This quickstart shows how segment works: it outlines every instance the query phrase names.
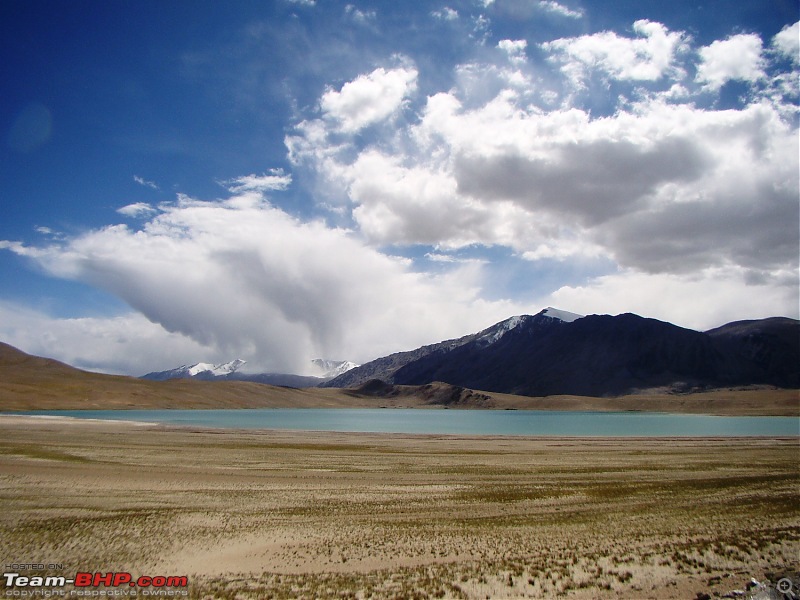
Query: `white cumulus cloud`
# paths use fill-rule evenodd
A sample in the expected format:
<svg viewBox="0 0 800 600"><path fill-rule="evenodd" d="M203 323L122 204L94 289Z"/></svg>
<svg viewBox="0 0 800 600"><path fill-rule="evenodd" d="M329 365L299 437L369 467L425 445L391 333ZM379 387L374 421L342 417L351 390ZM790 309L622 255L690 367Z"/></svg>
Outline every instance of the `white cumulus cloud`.
<svg viewBox="0 0 800 600"><path fill-rule="evenodd" d="M787 25L777 34L773 37L772 44L776 50L789 58L795 63L800 63L800 22L797 22L792 25Z"/></svg>
<svg viewBox="0 0 800 600"><path fill-rule="evenodd" d="M136 218L144 216L148 216L158 211L148 203L138 202L120 207L117 211L118 213L129 217Z"/></svg>
<svg viewBox="0 0 800 600"><path fill-rule="evenodd" d="M730 80L737 80L753 82L765 77L764 69L764 61L762 57L762 41L760 37L754 34L737 34L723 40L718 40L699 50L701 61L698 67L696 80L711 89L717 89Z"/></svg>
<svg viewBox="0 0 800 600"><path fill-rule="evenodd" d="M416 90L417 69L409 67L387 69L380 67L369 73L344 84L339 92L332 89L325 92L320 101L320 107L325 117L336 122L340 130L347 133L356 132L372 124L385 120L401 108L406 97Z"/></svg>
<svg viewBox="0 0 800 600"><path fill-rule="evenodd" d="M507 54L511 62L516 63L525 62L526 58L525 51L528 43L524 40L511 40L505 39L498 42L498 47Z"/></svg>
<svg viewBox="0 0 800 600"><path fill-rule="evenodd" d="M576 85L580 84L590 70L597 69L616 79L654 81L674 73L677 55L686 48L686 35L681 32L671 32L662 24L644 19L634 22L633 30L637 37L628 38L609 31L572 38L567 38L544 43L543 49L552 54L552 59L562 65L562 69Z"/></svg>

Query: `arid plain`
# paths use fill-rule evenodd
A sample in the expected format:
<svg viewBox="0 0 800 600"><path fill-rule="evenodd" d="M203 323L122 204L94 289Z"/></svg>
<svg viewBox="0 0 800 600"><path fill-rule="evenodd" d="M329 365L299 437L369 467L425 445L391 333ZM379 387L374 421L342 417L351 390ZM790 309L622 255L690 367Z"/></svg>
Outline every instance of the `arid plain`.
<svg viewBox="0 0 800 600"><path fill-rule="evenodd" d="M694 598L746 589L748 582L798 574L800 550L800 452L797 439L600 439L428 436L214 430L11 416L0 418L0 547L4 561L64 563L64 571L129 571L135 575L189 575L192 598Z"/></svg>
<svg viewBox="0 0 800 600"><path fill-rule="evenodd" d="M617 598L697 598L745 590L751 579L775 582L785 574L800 580L800 449L798 438L641 439L482 437L224 430L11 415L0 417L0 550L4 563L59 563L67 576L79 571L129 571L134 575L187 575L194 598ZM244 382L154 382L82 372L52 360L29 356L0 343L0 404L3 410L102 408L390 407L656 411L711 414L799 416L799 391L770 389L720 390L684 395L653 392L615 398L556 397L534 398L479 392L441 384L395 388L377 398L367 390L292 390Z"/></svg>

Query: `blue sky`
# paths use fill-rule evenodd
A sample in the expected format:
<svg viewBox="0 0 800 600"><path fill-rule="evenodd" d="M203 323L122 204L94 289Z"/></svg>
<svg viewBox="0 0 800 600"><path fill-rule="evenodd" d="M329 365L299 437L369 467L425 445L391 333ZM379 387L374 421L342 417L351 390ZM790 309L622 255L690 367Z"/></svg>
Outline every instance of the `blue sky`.
<svg viewBox="0 0 800 600"><path fill-rule="evenodd" d="M0 98L0 340L89 369L134 374L193 362L247 359L250 369L303 372L315 356L359 361L468 333L515 314L536 312L549 305L584 314L633 312L701 330L739 319L798 315L798 3L794 1L683 2L512 0L441 2L335 2L327 0L216 3L7 1L0 4L0 54L4 67Z"/></svg>

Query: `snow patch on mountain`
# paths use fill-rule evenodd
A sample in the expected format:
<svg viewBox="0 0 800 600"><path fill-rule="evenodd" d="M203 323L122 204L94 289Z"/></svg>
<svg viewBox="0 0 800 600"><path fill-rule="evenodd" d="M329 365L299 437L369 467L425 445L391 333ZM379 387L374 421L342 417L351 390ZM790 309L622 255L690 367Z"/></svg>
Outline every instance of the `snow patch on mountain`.
<svg viewBox="0 0 800 600"><path fill-rule="evenodd" d="M516 316L513 316L484 330L477 335L476 341L481 342L486 345L492 344L498 341L503 335L519 326L525 319L530 317L526 315L520 315Z"/></svg>
<svg viewBox="0 0 800 600"><path fill-rule="evenodd" d="M317 371L314 375L326 379L331 379L359 366L358 364L348 361L336 361L318 358L311 361Z"/></svg>
<svg viewBox="0 0 800 600"><path fill-rule="evenodd" d="M569 323L584 317L586 315L582 315L565 311L550 307L549 307L537 314L556 319Z"/></svg>
<svg viewBox="0 0 800 600"><path fill-rule="evenodd" d="M507 333L528 322L539 317L545 317L549 319L553 319L568 323L572 322L585 316L551 307L548 307L534 316L526 315L521 315L513 316L490 327L476 334L475 341L479 342L487 346L496 342L500 339Z"/></svg>
<svg viewBox="0 0 800 600"><path fill-rule="evenodd" d="M235 372L247 362L239 358L234 360L223 364L198 363L194 365L181 367L175 371L185 371L188 375L192 377L201 373L209 372L215 376L224 376Z"/></svg>

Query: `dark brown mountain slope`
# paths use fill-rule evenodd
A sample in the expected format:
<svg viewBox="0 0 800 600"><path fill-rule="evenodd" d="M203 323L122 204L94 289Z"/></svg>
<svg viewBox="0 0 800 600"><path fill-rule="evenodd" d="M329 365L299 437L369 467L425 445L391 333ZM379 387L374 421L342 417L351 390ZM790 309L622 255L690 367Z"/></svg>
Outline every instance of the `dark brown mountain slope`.
<svg viewBox="0 0 800 600"><path fill-rule="evenodd" d="M419 385L439 381L466 388L536 397L553 395L616 396L660 388L676 392L696 391L741 386L800 387L800 322L782 318L730 324L710 332L700 332L632 314L611 315L592 315L567 321L549 316L547 309L538 315L514 317L478 334L379 359L356 368L324 385L335 387L352 387L374 377L392 384Z"/></svg>

